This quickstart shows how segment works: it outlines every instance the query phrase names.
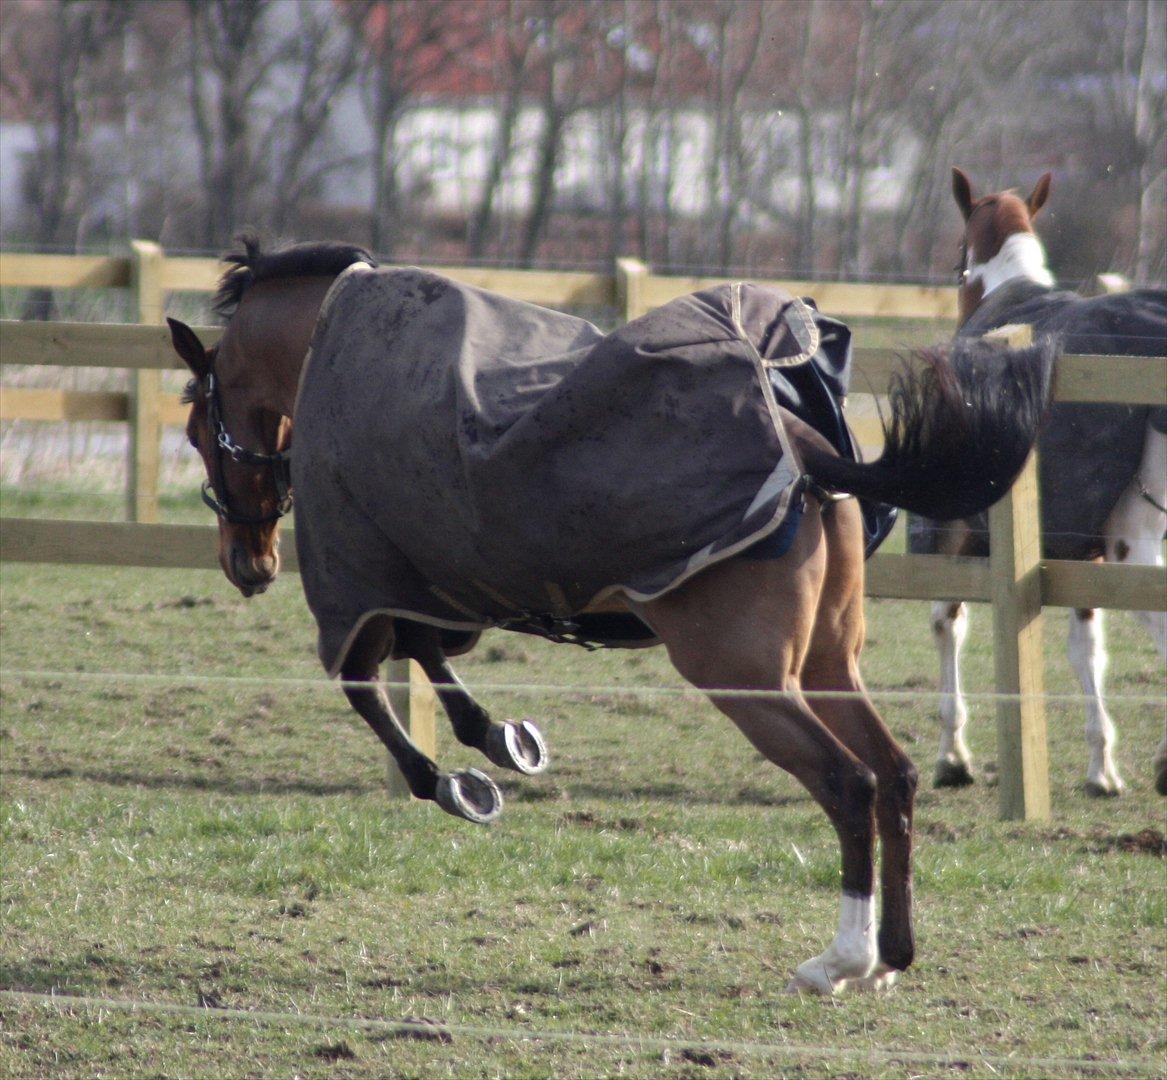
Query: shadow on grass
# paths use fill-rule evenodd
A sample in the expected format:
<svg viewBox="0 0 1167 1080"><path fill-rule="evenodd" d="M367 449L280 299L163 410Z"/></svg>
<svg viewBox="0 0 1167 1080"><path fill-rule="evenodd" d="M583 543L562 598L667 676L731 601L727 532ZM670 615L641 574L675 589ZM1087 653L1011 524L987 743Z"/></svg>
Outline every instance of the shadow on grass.
<svg viewBox="0 0 1167 1080"><path fill-rule="evenodd" d="M29 767L4 770L7 777L22 777L35 780L75 779L114 786L212 792L231 795L274 795L297 794L313 796L368 794L383 790L382 785L353 782L333 783L303 780L279 780L268 778L237 778L225 779L194 775L163 775L112 769L90 769L65 766L39 769Z"/></svg>
<svg viewBox="0 0 1167 1080"><path fill-rule="evenodd" d="M596 782L568 781L560 785L529 787L518 781L511 781L495 777L507 800L517 802L569 801L590 799L615 802L658 801L674 805L680 802L688 805L782 807L812 802L809 794L782 795L746 786L735 792L706 792L674 782L641 782L625 784Z"/></svg>
<svg viewBox="0 0 1167 1080"><path fill-rule="evenodd" d="M27 766L5 769L2 775L41 781L73 779L111 786L213 793L228 795L302 795L318 797L377 794L385 792L381 783L335 782L269 778L221 778L199 775L155 774L124 769L108 769L61 766L39 768ZM750 787L731 792L713 794L696 790L674 782L621 784L571 781L560 785L532 786L523 782L495 776L508 802L529 803L586 800L629 802L641 801L675 803L679 800L689 805L718 806L752 806L776 808L810 803L810 794L781 795Z"/></svg>

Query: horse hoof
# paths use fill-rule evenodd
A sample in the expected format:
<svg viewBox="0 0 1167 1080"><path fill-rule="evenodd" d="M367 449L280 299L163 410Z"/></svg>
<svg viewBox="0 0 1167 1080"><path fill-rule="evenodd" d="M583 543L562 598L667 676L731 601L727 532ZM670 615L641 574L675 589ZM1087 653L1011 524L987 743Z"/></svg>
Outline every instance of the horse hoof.
<svg viewBox="0 0 1167 1080"><path fill-rule="evenodd" d="M527 775L533 775L545 771L549 764L549 755L541 735L536 727L528 720L492 724L487 733L485 748L486 756L497 766L511 769Z"/></svg>
<svg viewBox="0 0 1167 1080"><path fill-rule="evenodd" d="M1103 781L1087 780L1085 784L1085 791L1088 796L1095 798L1117 798L1122 792L1122 783L1114 784L1109 781Z"/></svg>
<svg viewBox="0 0 1167 1080"><path fill-rule="evenodd" d="M471 768L465 771L451 774L444 774L439 777L435 793L435 800L441 808L452 815L479 824L489 824L500 815L502 807L502 796L498 787L487 775L476 769Z"/></svg>
<svg viewBox="0 0 1167 1080"><path fill-rule="evenodd" d="M888 992L894 988L900 975L899 971L884 964L880 963L870 975L854 980L851 984L858 992L880 994Z"/></svg>
<svg viewBox="0 0 1167 1080"><path fill-rule="evenodd" d="M821 958L816 957L798 966L794 976L785 988L788 994L799 994L807 992L825 996L833 996L838 988L831 979Z"/></svg>
<svg viewBox="0 0 1167 1080"><path fill-rule="evenodd" d="M953 787L962 787L972 785L974 780L968 765L961 761L945 761L937 762L934 775L933 784L934 788Z"/></svg>

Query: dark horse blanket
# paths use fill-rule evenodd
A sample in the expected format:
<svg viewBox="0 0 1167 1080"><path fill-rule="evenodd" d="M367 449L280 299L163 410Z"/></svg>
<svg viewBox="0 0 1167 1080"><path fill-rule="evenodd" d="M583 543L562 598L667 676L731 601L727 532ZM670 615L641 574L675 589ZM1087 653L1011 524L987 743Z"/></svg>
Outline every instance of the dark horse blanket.
<svg viewBox="0 0 1167 1080"><path fill-rule="evenodd" d="M1120 496L1132 480L1140 462L1148 421L1160 431L1167 431L1167 409L1125 405L1055 403L1038 443L1043 551L1048 559L1081 559L1103 555L1105 523ZM1036 335L1054 335L1065 353L1158 356L1167 355L1167 291L1147 289L1089 298L1026 281L1017 281L992 292L960 330L961 336L977 336L1007 324L1031 324ZM909 525L909 550L919 553L934 552L936 529L928 522L913 518ZM974 554L988 554L987 514L973 518Z"/></svg>
<svg viewBox="0 0 1167 1080"><path fill-rule="evenodd" d="M430 272L357 266L342 275L325 301L302 377L295 412L293 471L298 556L306 595L319 624L321 660L335 673L362 621L375 611L439 626L448 652L463 650L488 625L545 633L617 589L638 600L656 597L718 561L743 551L782 527L796 500L800 467L783 426L770 380L814 364L836 394L845 390L850 352L847 330L779 290L735 283L683 297L605 336L587 321L459 284ZM650 637L637 619L637 633L595 633L599 638Z"/></svg>

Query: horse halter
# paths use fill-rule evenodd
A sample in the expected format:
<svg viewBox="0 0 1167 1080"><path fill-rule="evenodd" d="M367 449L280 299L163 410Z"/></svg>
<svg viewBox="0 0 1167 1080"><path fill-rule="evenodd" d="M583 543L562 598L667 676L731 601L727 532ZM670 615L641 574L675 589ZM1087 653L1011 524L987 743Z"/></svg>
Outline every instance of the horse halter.
<svg viewBox="0 0 1167 1080"><path fill-rule="evenodd" d="M953 269L957 276L957 282L958 286L962 286L966 284L969 275L968 264L969 249L966 235L961 239L960 249L959 264Z"/></svg>
<svg viewBox="0 0 1167 1080"><path fill-rule="evenodd" d="M247 449L234 442L224 425L217 384L213 373L207 373L205 394L209 427L214 438L213 477L202 483L202 500L221 519L232 524L258 525L276 521L288 513L292 506L290 467L291 459L288 452L260 453ZM267 515L249 515L233 510L228 500L223 465L224 453L237 463L251 467L270 468L277 493L277 508Z"/></svg>

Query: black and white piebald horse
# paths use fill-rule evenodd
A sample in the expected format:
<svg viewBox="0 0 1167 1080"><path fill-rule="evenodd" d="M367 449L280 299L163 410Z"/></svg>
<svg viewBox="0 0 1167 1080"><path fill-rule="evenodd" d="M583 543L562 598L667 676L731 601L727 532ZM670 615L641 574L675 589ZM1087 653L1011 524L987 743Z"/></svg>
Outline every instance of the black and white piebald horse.
<svg viewBox="0 0 1167 1080"><path fill-rule="evenodd" d="M1057 404L1039 441L1042 543L1045 557L1163 565L1163 541L1167 525L1167 409L1119 405ZM1032 223L1049 196L1051 174L1042 176L1027 199L1008 191L975 198L966 173L953 169L953 192L965 222L959 277L959 336L977 336L1006 324L1032 324L1036 335L1056 335L1064 352L1159 356L1167 355L1167 291L1147 289L1089 298L1057 289ZM1115 730L1102 699L1102 681L1107 662L1100 610L1073 610L1067 652L1087 698L1086 736L1089 749L1086 789L1093 795L1118 795L1124 786L1114 761ZM969 624L966 604L946 601L933 604L932 624L941 659L941 740L934 778L935 786L961 786L972 782L971 759L963 736L967 715L958 661ZM988 550L987 517L942 524L915 518L909 525L909 551L984 556ZM1138 614L1167 660L1167 613L1147 612ZM1155 753L1156 788L1167 796L1167 734Z"/></svg>

